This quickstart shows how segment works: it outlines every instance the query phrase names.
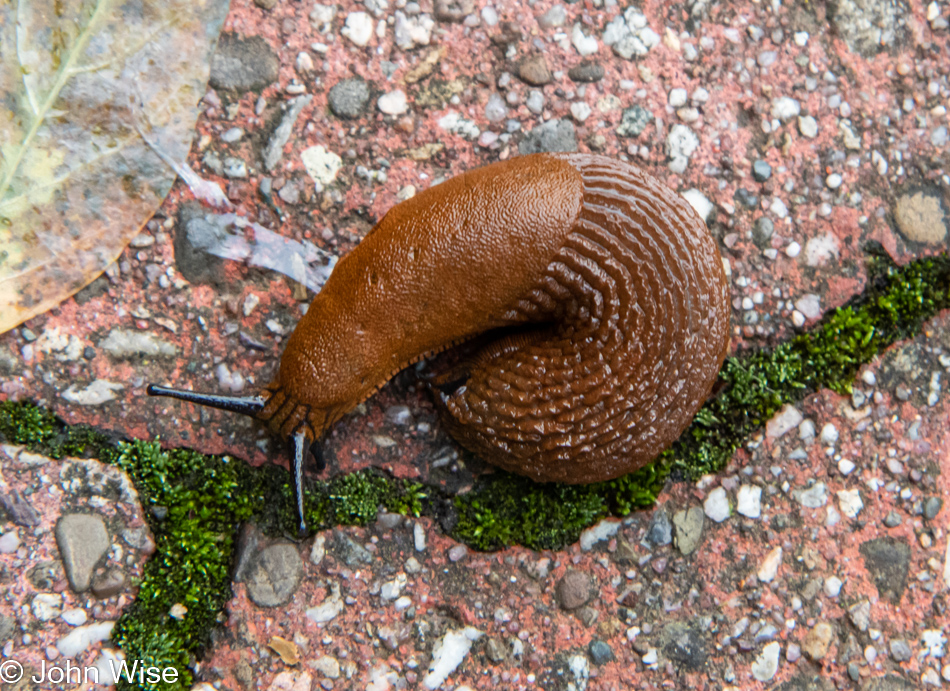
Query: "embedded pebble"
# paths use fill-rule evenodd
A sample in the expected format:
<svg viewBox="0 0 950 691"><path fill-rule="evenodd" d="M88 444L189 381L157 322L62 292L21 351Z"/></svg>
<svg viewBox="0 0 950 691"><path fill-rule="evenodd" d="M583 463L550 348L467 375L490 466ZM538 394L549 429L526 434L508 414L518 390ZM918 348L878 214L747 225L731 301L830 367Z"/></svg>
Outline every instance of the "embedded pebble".
<svg viewBox="0 0 950 691"><path fill-rule="evenodd" d="M463 661L470 651L473 643L485 634L472 626L459 630L449 631L440 639L433 650L428 673L422 680L423 687L431 690L438 689Z"/></svg>
<svg viewBox="0 0 950 691"><path fill-rule="evenodd" d="M782 562L783 556L783 552L782 547L776 547L768 553L761 563L757 572L758 579L763 582L771 582L775 577Z"/></svg>
<svg viewBox="0 0 950 691"><path fill-rule="evenodd" d="M109 548L111 543L103 519L97 514L76 513L62 516L56 524L55 535L58 548L63 560L69 582L75 592L80 593L89 589L93 570L99 560Z"/></svg>
<svg viewBox="0 0 950 691"><path fill-rule="evenodd" d="M839 594L842 586L842 582L837 576L830 576L824 580L823 588L826 595L831 598L836 598Z"/></svg>
<svg viewBox="0 0 950 691"><path fill-rule="evenodd" d="M710 491L705 500L703 506L705 515L715 522L720 523L729 517L731 512L727 494L725 489L721 487L717 487Z"/></svg>
<svg viewBox="0 0 950 691"><path fill-rule="evenodd" d="M761 514L761 498L762 488L757 486L743 485L738 489L736 512L749 518L759 518Z"/></svg>
<svg viewBox="0 0 950 691"><path fill-rule="evenodd" d="M621 525L619 521L607 519L603 519L593 526L584 530L580 535L579 542L582 551L590 551L597 544L606 540L616 535Z"/></svg>
<svg viewBox="0 0 950 691"><path fill-rule="evenodd" d="M377 106L382 113L389 115L399 115L407 112L408 108L406 94L401 90L397 90L381 95L377 101Z"/></svg>
<svg viewBox="0 0 950 691"><path fill-rule="evenodd" d="M361 47L367 46L373 34L375 26L373 19L365 12L350 12L345 20L345 24L340 33L354 44Z"/></svg>
<svg viewBox="0 0 950 691"><path fill-rule="evenodd" d="M803 414L793 405L787 404L780 409L766 424L766 435L774 439L782 436L792 429L796 428L803 421Z"/></svg>
<svg viewBox="0 0 950 691"><path fill-rule="evenodd" d="M856 518L864 506L859 489L852 489L850 490L839 490L837 494L840 509L842 514L849 518Z"/></svg>
<svg viewBox="0 0 950 691"><path fill-rule="evenodd" d="M779 660L781 649L780 643L774 641L765 645L761 652L756 658L751 665L751 670L755 679L762 682L770 681L774 677L778 670Z"/></svg>

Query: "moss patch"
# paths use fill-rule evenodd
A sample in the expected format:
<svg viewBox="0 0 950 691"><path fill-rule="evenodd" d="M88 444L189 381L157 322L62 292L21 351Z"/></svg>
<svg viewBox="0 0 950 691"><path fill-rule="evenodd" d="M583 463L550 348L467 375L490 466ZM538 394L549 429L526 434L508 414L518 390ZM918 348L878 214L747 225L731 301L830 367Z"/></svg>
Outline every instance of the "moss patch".
<svg viewBox="0 0 950 691"><path fill-rule="evenodd" d="M494 549L513 544L555 549L575 541L582 530L607 515L624 516L634 509L651 506L671 471L692 478L721 469L739 445L782 406L824 386L846 394L859 367L895 341L917 334L925 321L950 305L950 260L945 254L897 268L882 256L872 259L869 289L845 307L832 311L814 328L774 348L728 358L720 375L724 388L700 412L681 439L649 466L617 480L585 486L543 485L504 473L490 474L469 493L449 499L435 489L368 470L309 484L305 494L305 514L312 529L342 524L369 524L381 508L408 515L429 515L441 519L455 538L478 549ZM188 667L208 644L211 631L231 594L229 572L238 524L253 519L267 534L294 534L296 518L290 474L275 466L256 468L228 457L208 457L186 449L162 450L157 442L119 441L87 426L68 426L49 412L28 403L0 402L0 439L55 457L95 457L123 468L134 481L156 541L156 552L146 566L137 598L116 624L113 637L130 659L142 659L159 667L173 665L183 673L180 683L156 688L185 689L192 683ZM178 602L188 609L184 619L171 618L168 611Z"/></svg>

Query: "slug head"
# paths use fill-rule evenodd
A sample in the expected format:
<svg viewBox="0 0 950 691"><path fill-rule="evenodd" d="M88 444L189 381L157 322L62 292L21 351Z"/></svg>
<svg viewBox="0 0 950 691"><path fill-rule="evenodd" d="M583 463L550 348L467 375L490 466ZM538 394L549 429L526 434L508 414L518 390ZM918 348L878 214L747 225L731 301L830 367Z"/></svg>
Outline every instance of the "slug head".
<svg viewBox="0 0 950 691"><path fill-rule="evenodd" d="M151 383L147 388L147 395L169 397L253 417L267 422L273 431L281 433L290 440L292 448L295 495L299 521L299 532L301 536L306 534L307 528L304 516L302 477L304 460L308 446L319 473L325 469L325 463L320 442L306 418L307 407L299 404L276 385L265 390L262 395L234 396L201 393L175 389Z"/></svg>

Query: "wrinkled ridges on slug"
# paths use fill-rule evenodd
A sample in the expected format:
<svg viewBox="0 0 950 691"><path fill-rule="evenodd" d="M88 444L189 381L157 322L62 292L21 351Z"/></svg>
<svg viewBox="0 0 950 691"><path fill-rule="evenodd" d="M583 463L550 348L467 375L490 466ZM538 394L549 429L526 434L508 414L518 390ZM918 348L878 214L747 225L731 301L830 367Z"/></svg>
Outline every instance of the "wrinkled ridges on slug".
<svg viewBox="0 0 950 691"><path fill-rule="evenodd" d="M560 251L532 287L505 316L513 321L554 321L551 326L491 344L480 354L465 386L442 400L452 434L491 463L538 480L577 483L610 479L644 466L681 434L709 393L728 348L730 315L725 277L718 249L702 221L683 199L632 166L597 156L573 155L562 157L582 172L584 201L577 222Z"/></svg>

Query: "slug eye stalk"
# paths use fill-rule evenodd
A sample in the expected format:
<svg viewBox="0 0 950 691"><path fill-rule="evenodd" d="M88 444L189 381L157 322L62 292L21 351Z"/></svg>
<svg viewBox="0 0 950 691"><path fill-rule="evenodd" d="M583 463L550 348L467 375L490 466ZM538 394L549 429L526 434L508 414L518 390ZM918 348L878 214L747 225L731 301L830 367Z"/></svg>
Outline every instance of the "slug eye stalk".
<svg viewBox="0 0 950 691"><path fill-rule="evenodd" d="M181 390L159 385L151 384L146 389L148 396L168 397L210 407L246 415L260 419L260 414L266 406L267 400L264 396L233 396L210 394ZM294 479L295 499L299 521L299 536L306 535L307 529L304 513L303 488L303 466L307 442L307 434L302 430L294 433L291 437L293 463L292 470ZM325 461L319 441L314 440L308 448L316 463L317 472L322 472L325 468Z"/></svg>

